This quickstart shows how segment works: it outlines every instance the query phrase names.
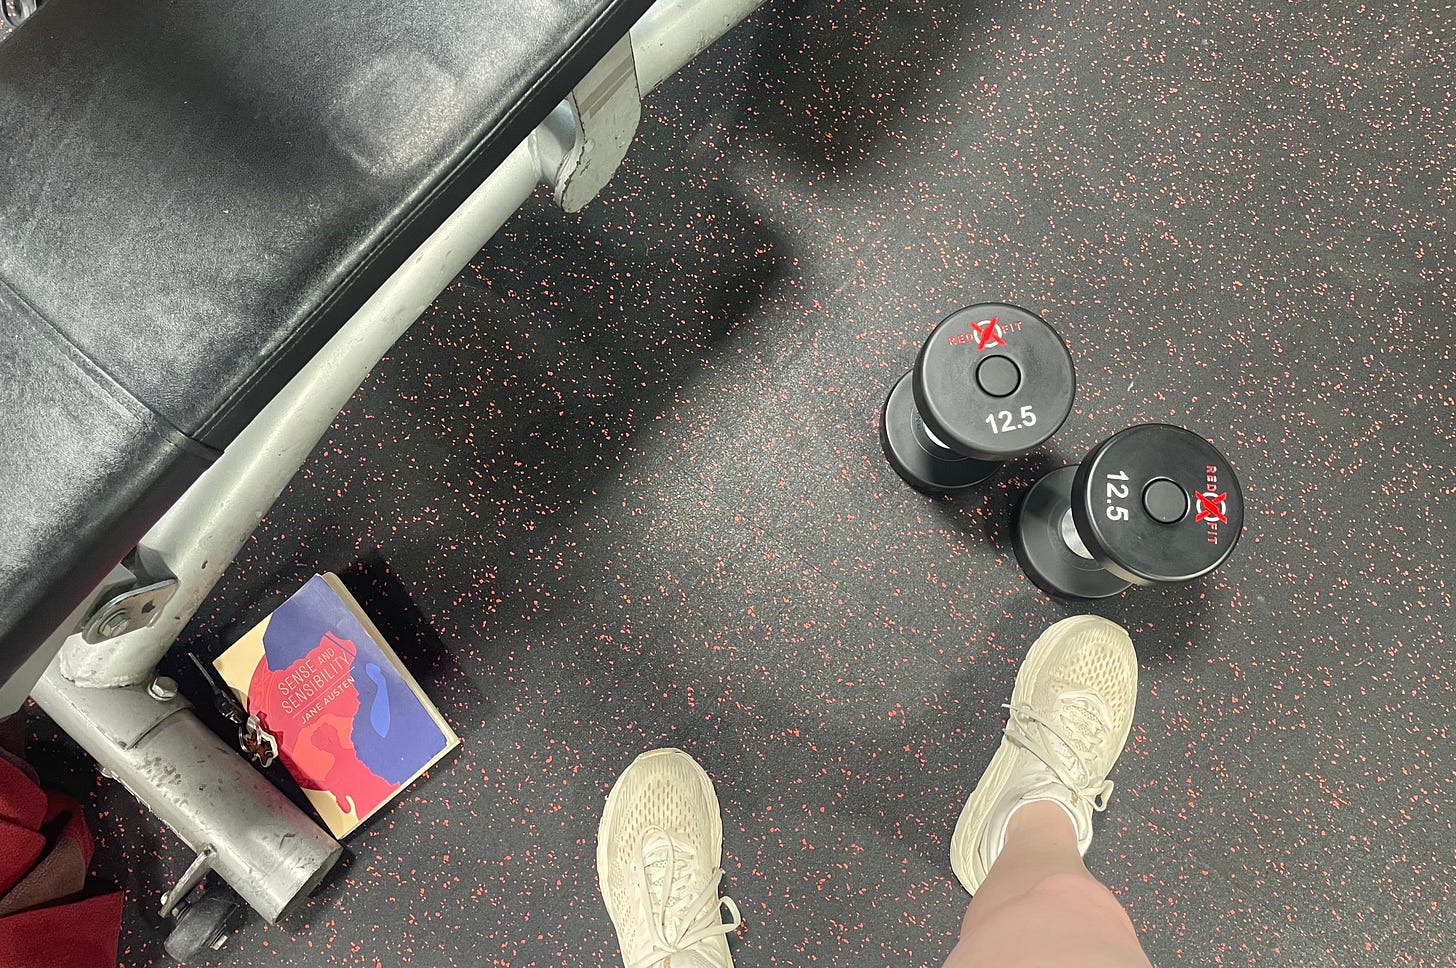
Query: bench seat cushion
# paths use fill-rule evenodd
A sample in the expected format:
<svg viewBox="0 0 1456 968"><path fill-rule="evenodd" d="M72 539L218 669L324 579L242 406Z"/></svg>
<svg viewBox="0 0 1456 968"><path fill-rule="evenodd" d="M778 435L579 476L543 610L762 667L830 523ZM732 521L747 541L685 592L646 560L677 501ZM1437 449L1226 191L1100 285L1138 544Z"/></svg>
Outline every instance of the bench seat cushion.
<svg viewBox="0 0 1456 968"><path fill-rule="evenodd" d="M0 374L0 484L11 509L0 535L0 682L18 666L255 414L562 98L650 4L645 0L308 0L53 0L0 46Z"/></svg>

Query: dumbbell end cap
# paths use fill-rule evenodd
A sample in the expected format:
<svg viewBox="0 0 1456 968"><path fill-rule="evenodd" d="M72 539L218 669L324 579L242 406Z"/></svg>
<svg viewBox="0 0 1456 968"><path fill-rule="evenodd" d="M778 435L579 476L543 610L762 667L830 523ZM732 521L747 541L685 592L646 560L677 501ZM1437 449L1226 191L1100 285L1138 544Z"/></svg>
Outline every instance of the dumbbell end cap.
<svg viewBox="0 0 1456 968"><path fill-rule="evenodd" d="M1243 499L1240 484L1226 457L1211 442L1184 428L1162 424L1137 424L1113 435L1093 449L1079 466L1072 487L1072 509L1077 531L1089 550L1109 572L1132 583L1142 585L1183 583L1201 578L1222 565L1232 553L1243 528Z"/></svg>

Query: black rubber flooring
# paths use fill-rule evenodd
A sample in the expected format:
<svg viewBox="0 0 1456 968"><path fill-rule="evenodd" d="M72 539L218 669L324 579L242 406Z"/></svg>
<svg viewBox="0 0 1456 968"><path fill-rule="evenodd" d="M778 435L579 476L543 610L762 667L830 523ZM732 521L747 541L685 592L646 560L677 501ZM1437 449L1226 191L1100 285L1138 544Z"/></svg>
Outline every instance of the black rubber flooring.
<svg viewBox="0 0 1456 968"><path fill-rule="evenodd" d="M372 374L189 630L191 647L215 652L320 568L341 571L464 738L464 749L349 840L351 861L298 919L278 928L250 921L212 965L505 966L619 964L594 872L595 825L610 782L643 749L676 744L698 757L716 781L726 824L725 887L747 916L733 947L739 966L938 965L953 944L965 902L946 857L955 815L995 744L1016 664L1037 632L1081 607L1048 599L1022 577L1008 544L1010 508L1033 477L1135 421L1181 423L1222 445L1244 481L1249 523L1233 560L1208 580L1089 606L1129 627L1143 662L1138 716L1087 862L1126 904L1155 963L1265 966L1456 964L1455 666L1444 631L1452 606L1453 439L1453 36L1450 12L1404 3L857 3L774 3L650 99L639 143L607 193L578 218L533 200ZM1065 335L1081 381L1073 415L1047 448L1012 463L982 492L933 501L905 488L880 455L877 408L931 326L955 307L993 298L1034 308ZM189 858L121 789L78 767L102 841L97 866L130 892L122 965L162 959L154 896Z"/></svg>

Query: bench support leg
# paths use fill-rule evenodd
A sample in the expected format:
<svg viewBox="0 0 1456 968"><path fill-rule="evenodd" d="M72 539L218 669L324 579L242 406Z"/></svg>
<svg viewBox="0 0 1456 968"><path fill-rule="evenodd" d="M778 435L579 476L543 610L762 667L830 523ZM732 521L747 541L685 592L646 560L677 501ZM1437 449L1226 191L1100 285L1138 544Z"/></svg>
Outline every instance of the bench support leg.
<svg viewBox="0 0 1456 968"><path fill-rule="evenodd" d="M259 772L199 721L186 701L176 696L159 699L143 685L97 689L80 687L64 679L53 665L33 693L50 717L97 760L103 770L117 779L164 821L256 910L269 921L279 920L301 904L340 858L343 847L308 818Z"/></svg>
<svg viewBox="0 0 1456 968"><path fill-rule="evenodd" d="M186 701L174 696L159 700L149 690L157 665L277 497L376 362L532 192L540 180L534 157L524 143L391 279L265 410L138 546L136 559L148 575L173 575L178 585L151 625L92 642L81 631L67 637L31 694L44 711L128 790L162 819L256 911L271 922L285 916L306 898L339 859L343 847L285 797L263 775L199 721ZM64 628L84 626L83 613L107 592L100 589Z"/></svg>
<svg viewBox="0 0 1456 968"><path fill-rule="evenodd" d="M283 917L303 901L337 861L343 849L198 720L184 700L147 689L161 659L369 371L544 179L552 184L565 206L574 210L606 183L636 131L640 97L758 6L760 0L660 0L566 104L568 135L553 136L550 121L522 144L387 282L272 402L138 545L134 562L145 576L177 582L170 598L156 605L148 626L84 636L103 588L48 643L30 676L39 675L44 657L60 651L31 693L45 712L200 855L196 871L209 867L225 878L244 900L270 921ZM0 692L0 715L17 703L28 683L22 675ZM606 142L589 151L592 135Z"/></svg>

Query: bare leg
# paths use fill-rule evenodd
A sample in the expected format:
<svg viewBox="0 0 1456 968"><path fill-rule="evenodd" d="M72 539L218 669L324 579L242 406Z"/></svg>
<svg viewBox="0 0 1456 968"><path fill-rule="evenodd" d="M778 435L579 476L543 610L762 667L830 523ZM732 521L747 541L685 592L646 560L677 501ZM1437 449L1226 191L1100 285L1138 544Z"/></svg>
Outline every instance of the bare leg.
<svg viewBox="0 0 1456 968"><path fill-rule="evenodd" d="M1004 846L967 910L959 942L947 959L945 968L1057 968L1074 964L1082 968L1147 968L1150 964L1139 944L1133 925L1114 896L1088 873L1082 861L1072 820L1057 803L1039 800L1019 808L1008 821Z"/></svg>
<svg viewBox="0 0 1456 968"><path fill-rule="evenodd" d="M1114 787L1108 777L1127 740L1136 701L1137 656L1125 630L1096 616L1076 616L1052 625L1028 650L1013 687L1003 739L962 811L951 843L951 865L958 879L973 898L965 916L961 938L945 964L951 968L1149 968L1132 923L1114 896L1089 873L1081 860L1092 841L1092 813L1105 808Z"/></svg>

